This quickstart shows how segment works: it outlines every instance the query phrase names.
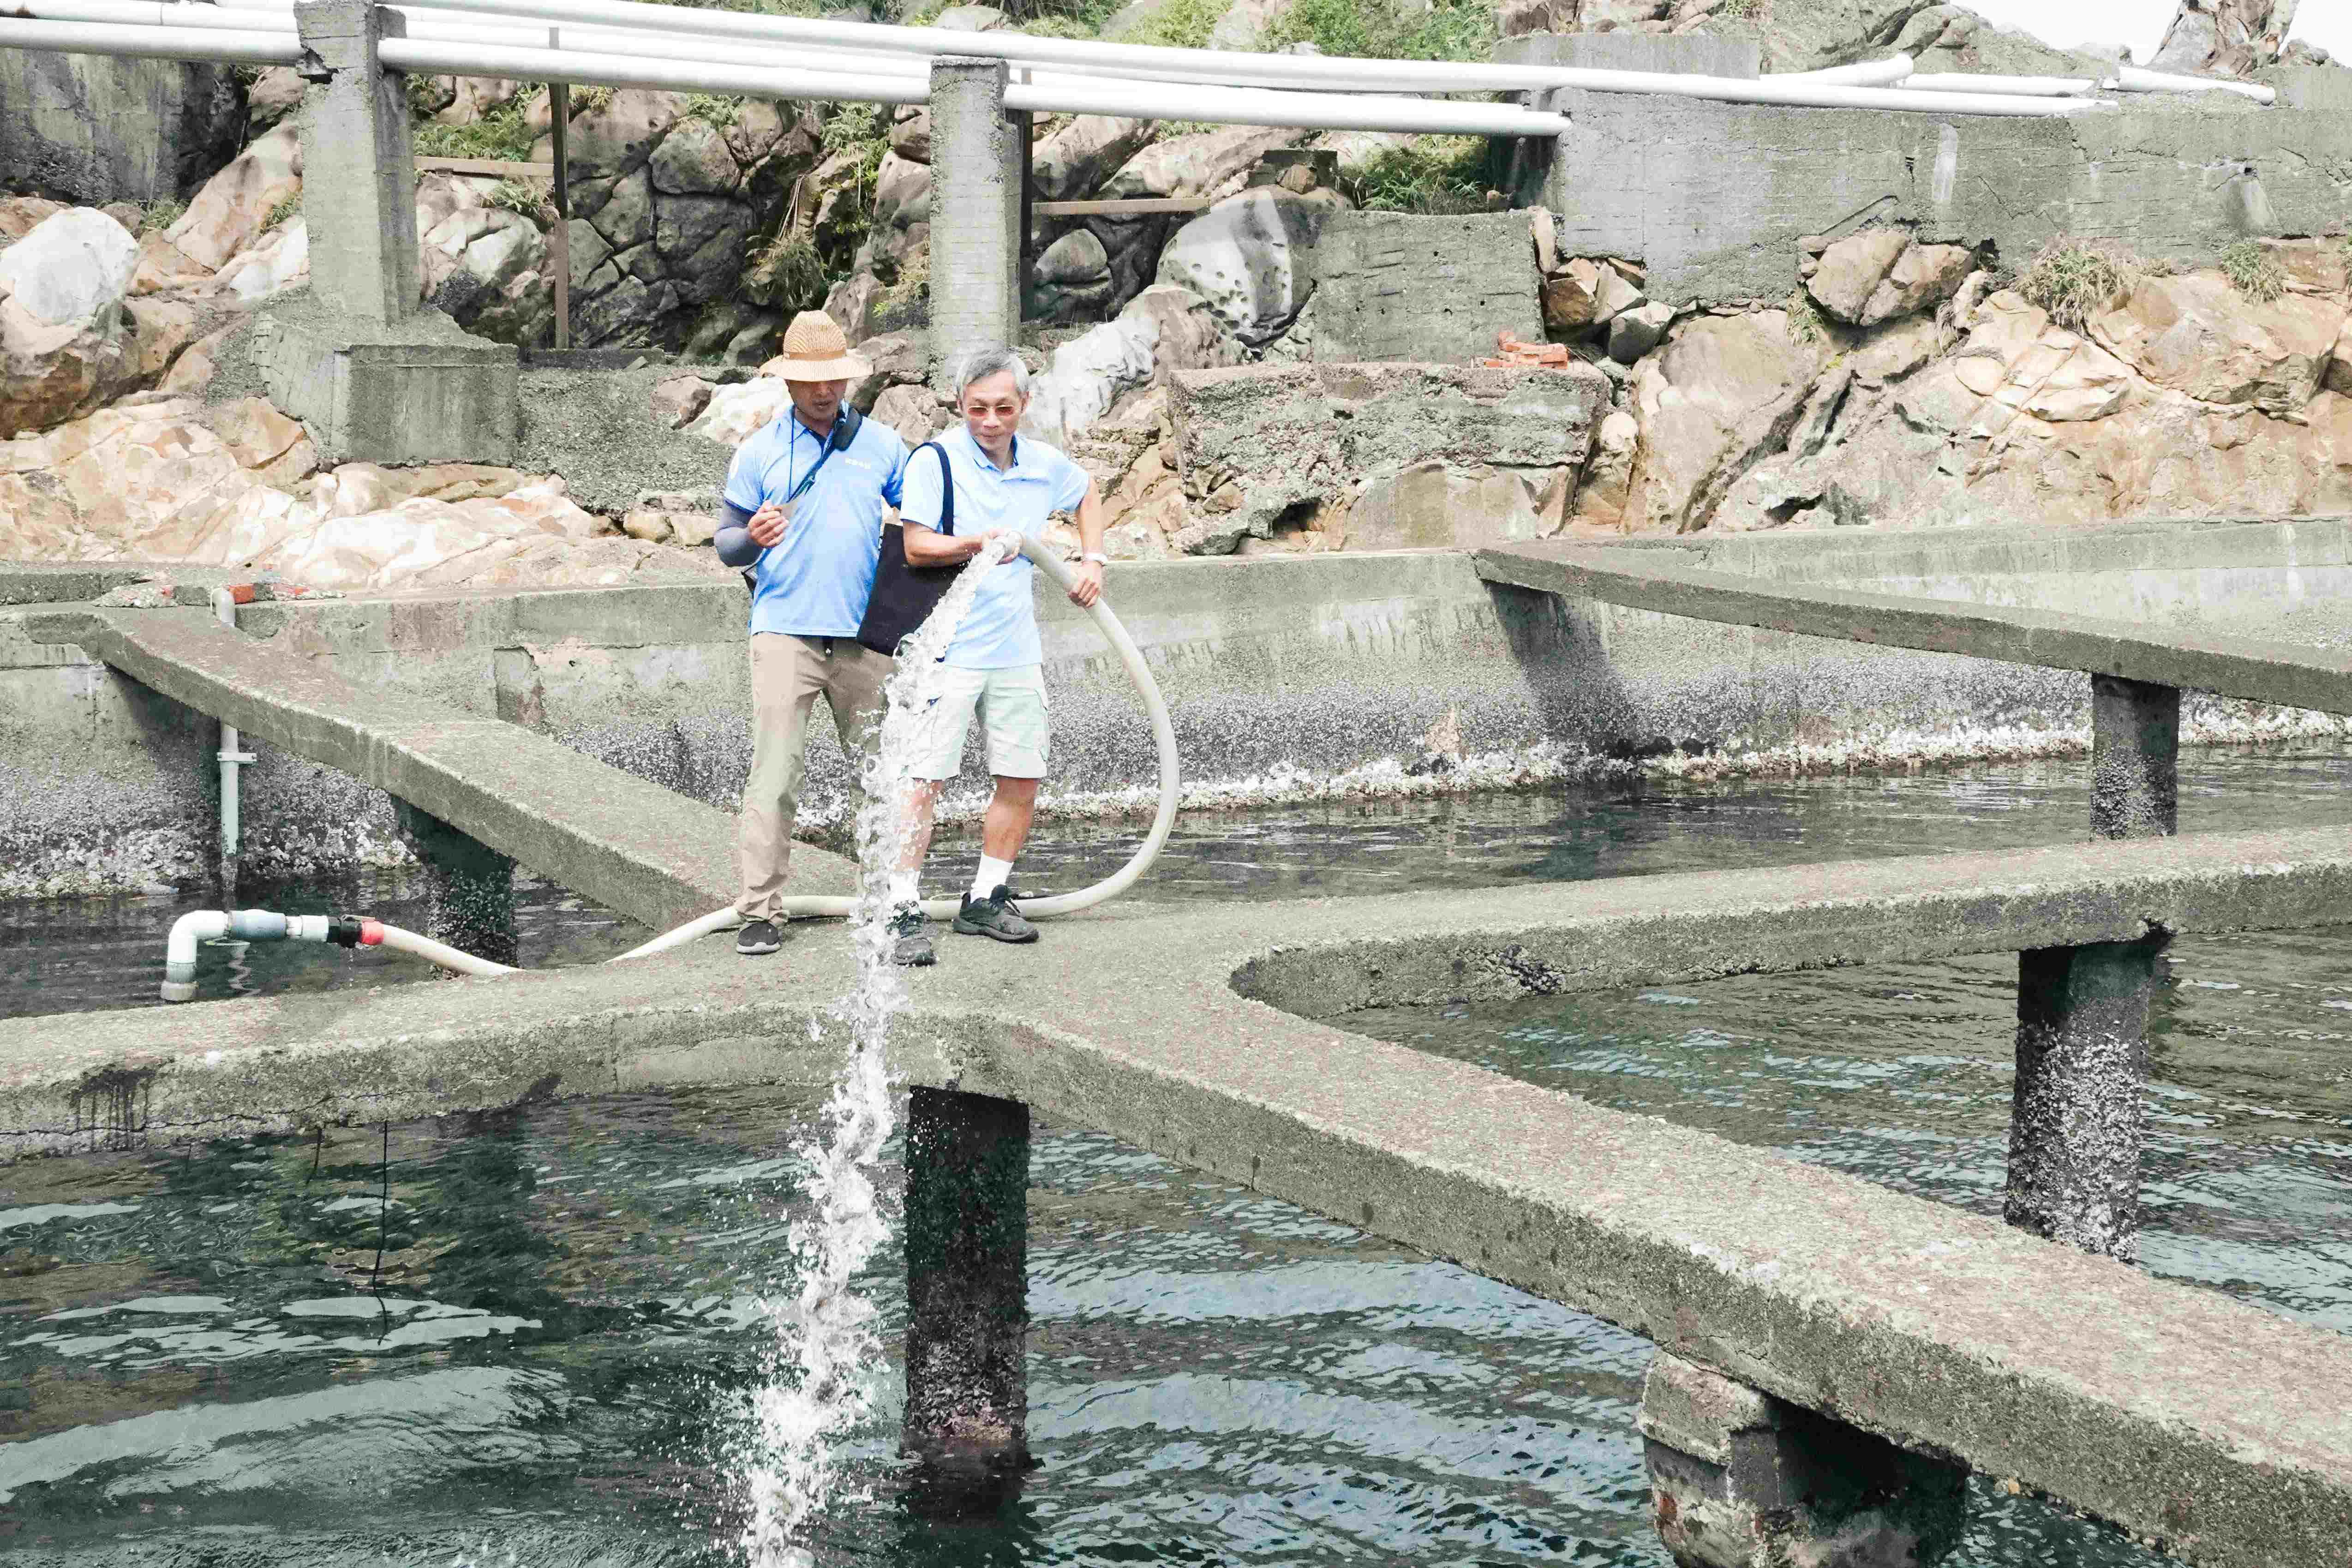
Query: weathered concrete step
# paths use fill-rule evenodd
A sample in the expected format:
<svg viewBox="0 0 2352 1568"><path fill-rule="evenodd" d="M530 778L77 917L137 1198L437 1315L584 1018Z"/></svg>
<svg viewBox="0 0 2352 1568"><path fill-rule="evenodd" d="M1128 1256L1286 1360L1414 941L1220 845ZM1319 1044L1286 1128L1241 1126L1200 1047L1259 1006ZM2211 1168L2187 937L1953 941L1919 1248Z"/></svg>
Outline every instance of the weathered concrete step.
<svg viewBox="0 0 2352 1568"><path fill-rule="evenodd" d="M322 664L289 655L229 628L205 610L105 610L79 607L27 616L29 634L52 642L76 643L142 684L270 745L339 770L436 816L535 872L657 929L667 929L731 901L737 892L733 817L512 724L457 714L409 695L359 687ZM794 850L793 892L846 893L854 888L854 868L841 858L801 845Z"/></svg>
<svg viewBox="0 0 2352 1568"><path fill-rule="evenodd" d="M2321 647L2205 634L2162 633L2139 625L2052 611L1885 595L1763 579L1677 563L1665 550L1593 547L1558 540L1483 548L1473 557L1476 572L1487 581L1706 621L2099 674L2284 706L2339 714L2352 713L2352 655Z"/></svg>
<svg viewBox="0 0 2352 1568"><path fill-rule="evenodd" d="M1023 1100L1053 1123L1097 1130L1601 1317L1788 1401L2055 1496L2200 1562L2248 1568L2338 1563L2352 1533L2352 1341L1935 1204L1646 1117L1612 1112L1457 1061L1357 1037L1312 1017L1378 1003L1496 997L2128 939L2155 926L2183 932L2302 926L2340 920L2352 897L2352 830L2099 843L2047 849L1311 903L1194 906L1056 921L1035 948L947 940L940 967L912 976L916 1009L896 1034L893 1066L911 1082ZM504 980L186 1005L162 1030L142 1011L0 1022L0 1149L22 1154L315 1120L374 1120L584 1093L826 1079L844 1039L829 1007L854 978L847 941L820 929L755 967L718 944L652 961Z"/></svg>

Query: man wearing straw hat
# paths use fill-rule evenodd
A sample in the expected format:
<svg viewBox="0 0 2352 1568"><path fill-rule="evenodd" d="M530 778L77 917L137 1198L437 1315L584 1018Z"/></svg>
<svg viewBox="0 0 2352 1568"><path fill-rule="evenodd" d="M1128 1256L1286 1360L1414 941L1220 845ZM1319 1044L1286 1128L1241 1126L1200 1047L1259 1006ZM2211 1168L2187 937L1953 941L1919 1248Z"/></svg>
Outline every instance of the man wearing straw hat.
<svg viewBox="0 0 2352 1568"><path fill-rule="evenodd" d="M793 406L739 447L723 491L722 523L714 539L723 563L745 569L752 592L750 624L755 750L739 817L741 930L736 950L748 957L775 952L781 945L782 905L804 761L806 731L814 700L822 693L854 770L878 725L891 659L862 647L856 638L877 571L884 506L897 506L908 450L894 430L862 417L845 403L849 381L870 374L871 366L850 353L843 330L820 310L799 312L784 334L782 359Z"/></svg>

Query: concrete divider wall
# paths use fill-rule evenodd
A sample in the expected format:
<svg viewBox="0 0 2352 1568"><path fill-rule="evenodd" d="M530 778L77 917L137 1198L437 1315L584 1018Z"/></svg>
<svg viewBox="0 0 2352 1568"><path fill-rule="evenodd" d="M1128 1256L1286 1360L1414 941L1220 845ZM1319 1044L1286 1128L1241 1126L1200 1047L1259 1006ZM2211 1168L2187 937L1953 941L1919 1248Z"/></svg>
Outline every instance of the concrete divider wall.
<svg viewBox="0 0 2352 1568"><path fill-rule="evenodd" d="M1324 795L1410 793L1524 784L1613 766L1680 773L1912 764L1917 761L2079 750L2087 742L2087 680L2071 673L1743 629L1486 584L1451 552L1133 563L1113 569L1113 600L1168 692L1194 806ZM696 798L731 807L749 762L748 690L740 587L702 582L608 589L360 598L249 606L241 626L290 658L329 659L347 679L430 698L457 713L510 721ZM0 606L0 897L97 892L205 880L215 831L213 726L71 648L31 642L22 622L33 606ZM2274 623L2294 597L2314 626L2338 617L2352 534L2342 521L1774 537L1657 544L1759 575L1846 582L2293 636ZM1090 624L1056 598L1043 605L1056 746L1048 806L1066 813L1146 808L1153 757L1139 702ZM404 859L384 797L345 775L264 748L244 787L247 874ZM2189 733L2208 737L2333 731L2336 721L2210 701L2191 706ZM819 724L803 826L823 836L843 818L846 767L826 725ZM959 805L975 805L984 783L970 759Z"/></svg>
<svg viewBox="0 0 2352 1568"><path fill-rule="evenodd" d="M1680 304L1783 297L1797 286L1797 240L1810 235L1840 235L1871 223L1913 223L1927 240L1997 246L2003 265L2019 268L2054 237L2097 236L2119 241L2147 258L2208 263L2224 247L2249 236L2336 233L2352 215L2352 198L2333 174L2352 160L2352 115L2324 110L2150 100L2149 107L2061 118L2025 119L1761 106L1570 89L1554 97L1571 121L1539 186L1521 193L1557 213L1562 254L1622 256L1647 264L1649 296Z"/></svg>

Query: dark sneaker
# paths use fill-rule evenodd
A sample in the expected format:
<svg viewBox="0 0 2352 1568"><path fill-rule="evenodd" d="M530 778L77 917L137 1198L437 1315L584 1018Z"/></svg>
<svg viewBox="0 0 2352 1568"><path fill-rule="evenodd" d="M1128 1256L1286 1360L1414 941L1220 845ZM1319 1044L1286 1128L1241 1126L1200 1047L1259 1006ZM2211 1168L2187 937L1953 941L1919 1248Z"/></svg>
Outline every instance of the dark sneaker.
<svg viewBox="0 0 2352 1568"><path fill-rule="evenodd" d="M766 920L757 920L749 922L740 931L736 947L739 954L746 956L768 955L778 952L782 944L782 934L776 923Z"/></svg>
<svg viewBox="0 0 2352 1568"><path fill-rule="evenodd" d="M897 965L910 967L932 966L936 962L936 953L930 930L919 906L909 905L901 908L891 919L888 929L893 940L892 959Z"/></svg>
<svg viewBox="0 0 2352 1568"><path fill-rule="evenodd" d="M1037 940L1037 929L1019 913L1008 887L1002 884L985 900L965 898L951 927L957 933L984 935L1007 943L1025 943Z"/></svg>

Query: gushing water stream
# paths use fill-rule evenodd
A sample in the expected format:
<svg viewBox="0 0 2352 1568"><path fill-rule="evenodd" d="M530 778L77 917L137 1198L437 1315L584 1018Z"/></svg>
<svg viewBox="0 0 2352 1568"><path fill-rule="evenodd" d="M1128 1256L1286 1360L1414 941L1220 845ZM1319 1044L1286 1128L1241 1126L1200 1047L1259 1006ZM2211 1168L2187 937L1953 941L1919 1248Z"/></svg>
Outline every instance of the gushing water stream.
<svg viewBox="0 0 2352 1568"><path fill-rule="evenodd" d="M923 626L902 647L888 682L879 739L864 765L856 835L861 872L854 929L856 987L835 1007L851 1029L850 1049L822 1114L817 1137L794 1146L809 1167L814 1212L793 1226L790 1242L803 1277L796 1299L763 1302L772 1335L763 1385L751 1396L751 1441L745 1477L750 1515L737 1544L751 1568L803 1568L814 1561L803 1542L808 1523L836 1494L839 1439L856 1428L872 1403L883 1360L875 1335L876 1308L851 1282L889 1234L872 1174L896 1121L886 1051L889 1026L908 1001L904 977L892 959L890 876L906 848L906 792L923 714L936 695L945 648L978 593L983 574L1010 554L992 539L959 575Z"/></svg>

